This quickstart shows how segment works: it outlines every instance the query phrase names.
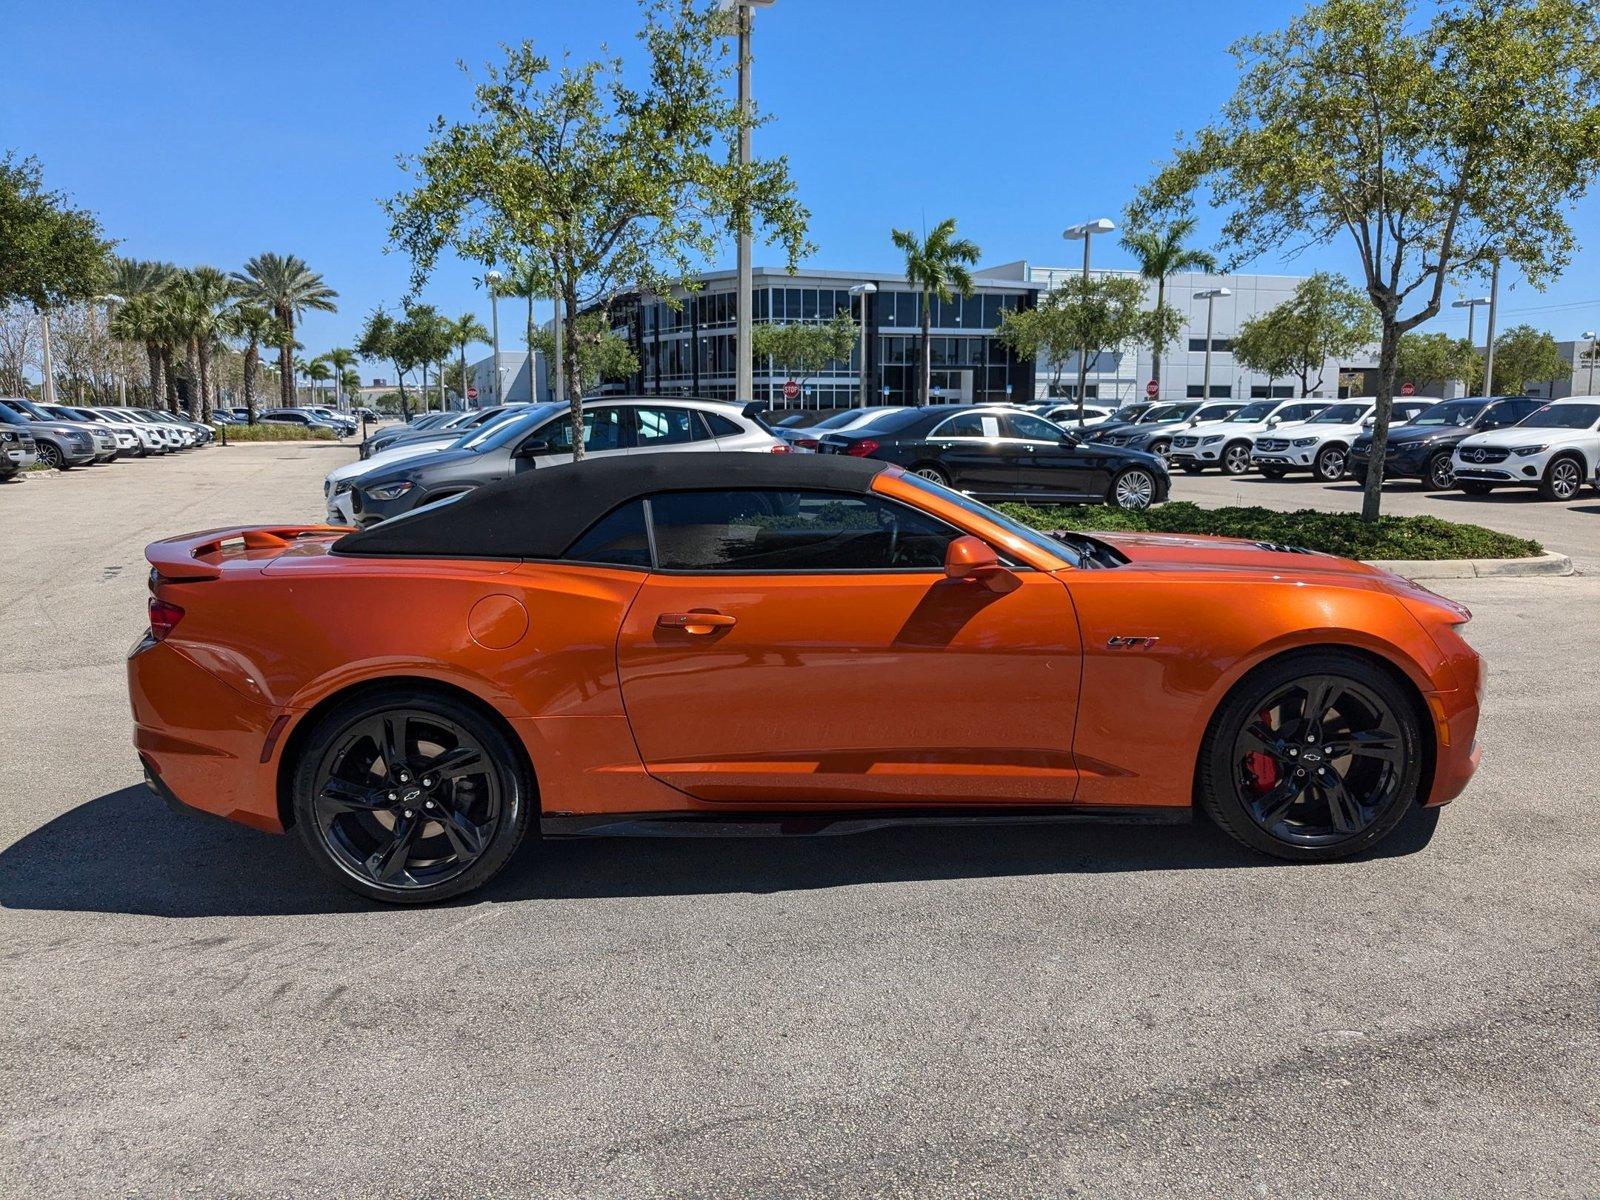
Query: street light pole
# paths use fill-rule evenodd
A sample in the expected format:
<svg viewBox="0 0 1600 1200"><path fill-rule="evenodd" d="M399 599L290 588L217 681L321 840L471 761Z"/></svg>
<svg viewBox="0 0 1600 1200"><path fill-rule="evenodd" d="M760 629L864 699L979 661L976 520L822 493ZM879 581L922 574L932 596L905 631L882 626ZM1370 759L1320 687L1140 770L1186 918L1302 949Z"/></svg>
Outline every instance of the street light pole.
<svg viewBox="0 0 1600 1200"><path fill-rule="evenodd" d="M485 276L485 281L488 286L491 303L492 346L494 387L494 401L496 405L502 403L501 386L500 339L498 321L498 287L504 278L502 274L496 270L491 269Z"/></svg>
<svg viewBox="0 0 1600 1200"><path fill-rule="evenodd" d="M852 286L849 290L850 295L859 297L861 306L859 384L859 406L864 407L868 404L869 380L867 322L868 296L876 293L877 289L875 284L867 282Z"/></svg>
<svg viewBox="0 0 1600 1200"><path fill-rule="evenodd" d="M1452 308L1465 308L1468 312L1468 332L1467 339L1472 352L1476 354L1476 347L1474 331L1475 321L1475 314L1477 307L1488 305L1490 301L1487 297L1462 298L1452 303Z"/></svg>
<svg viewBox="0 0 1600 1200"><path fill-rule="evenodd" d="M748 207L742 204L736 209L737 233L737 281L735 342L736 358L735 399L746 403L754 398L752 329L753 319L752 235ZM732 13L737 27L738 51L737 67L739 118L738 160L742 171L751 163L751 123L753 116L751 105L751 43L755 7L771 7L775 0L718 0L719 10Z"/></svg>
<svg viewBox="0 0 1600 1200"><path fill-rule="evenodd" d="M1224 287L1199 290L1194 295L1207 301L1207 314L1202 391L1201 399L1202 405L1210 399L1210 388L1213 332L1214 302L1216 298L1231 296L1231 290Z"/></svg>
<svg viewBox="0 0 1600 1200"><path fill-rule="evenodd" d="M99 298L106 304L107 336L108 344L113 341L111 327L114 321L116 310L116 306L124 302L124 298L114 293L109 293ZM114 368L117 385L119 406L126 406L125 378L120 370Z"/></svg>
<svg viewBox="0 0 1600 1200"><path fill-rule="evenodd" d="M1493 387L1493 374L1495 351L1495 338L1498 294L1499 260L1497 256L1492 266L1491 289L1488 309L1486 343L1486 360L1483 396L1487 397L1491 394Z"/></svg>
<svg viewBox="0 0 1600 1200"><path fill-rule="evenodd" d="M39 314L41 319L42 363L43 378L41 388L42 403L54 405L55 397L50 321L48 309L40 309Z"/></svg>
<svg viewBox="0 0 1600 1200"><path fill-rule="evenodd" d="M1590 343L1587 353L1588 360L1588 383L1585 395L1594 395L1594 376L1596 352L1596 344L1595 340L1598 335L1595 331L1587 331L1581 336Z"/></svg>
<svg viewBox="0 0 1600 1200"><path fill-rule="evenodd" d="M1065 240L1083 240L1082 280L1087 284L1090 270L1090 245L1093 234L1113 232L1117 226L1110 219L1102 218L1070 227L1062 232ZM1087 359L1087 345L1080 347L1077 389L1077 402L1080 426L1082 423L1082 412L1086 387Z"/></svg>

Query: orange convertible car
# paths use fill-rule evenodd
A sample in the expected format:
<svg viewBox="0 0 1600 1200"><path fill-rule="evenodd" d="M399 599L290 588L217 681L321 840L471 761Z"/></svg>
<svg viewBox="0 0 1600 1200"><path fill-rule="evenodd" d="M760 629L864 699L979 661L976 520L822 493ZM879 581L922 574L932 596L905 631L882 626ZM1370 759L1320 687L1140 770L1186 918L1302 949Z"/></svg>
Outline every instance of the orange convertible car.
<svg viewBox="0 0 1600 1200"><path fill-rule="evenodd" d="M295 830L314 859L346 886L382 901L427 902L476 888L502 869L533 821L547 834L633 829L644 821L756 824L779 832L907 819L1187 818L1196 807L1244 844L1290 859L1321 860L1364 850L1386 836L1413 805L1441 805L1461 792L1476 765L1480 661L1461 636L1466 610L1380 569L1279 545L1179 536L1040 534L941 486L882 463L845 457L697 453L631 457L532 470L358 533L323 527L229 529L153 543L149 630L128 659L136 744L149 783L164 799L270 831Z"/></svg>

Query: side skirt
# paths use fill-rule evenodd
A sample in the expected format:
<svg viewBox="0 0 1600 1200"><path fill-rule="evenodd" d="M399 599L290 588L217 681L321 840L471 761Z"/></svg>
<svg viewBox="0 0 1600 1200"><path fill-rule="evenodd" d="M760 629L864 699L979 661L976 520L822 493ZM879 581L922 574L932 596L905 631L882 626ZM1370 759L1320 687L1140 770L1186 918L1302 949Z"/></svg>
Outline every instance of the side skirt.
<svg viewBox="0 0 1600 1200"><path fill-rule="evenodd" d="M846 836L895 827L926 826L977 826L1081 823L1185 825L1193 821L1193 807L1171 808L1064 807L1041 809L914 809L821 814L813 812L709 812L541 817L541 836L556 838L597 837L667 837L746 838Z"/></svg>

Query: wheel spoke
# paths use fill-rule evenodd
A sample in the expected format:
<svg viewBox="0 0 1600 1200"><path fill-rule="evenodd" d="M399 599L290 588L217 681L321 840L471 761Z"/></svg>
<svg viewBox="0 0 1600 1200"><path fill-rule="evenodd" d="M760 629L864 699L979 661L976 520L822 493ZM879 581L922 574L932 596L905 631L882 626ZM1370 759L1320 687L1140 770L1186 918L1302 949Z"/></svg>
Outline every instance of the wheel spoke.
<svg viewBox="0 0 1600 1200"><path fill-rule="evenodd" d="M1308 737L1318 738L1324 717L1343 695L1344 687L1338 679L1330 676L1316 676L1306 682L1306 699L1303 715Z"/></svg>
<svg viewBox="0 0 1600 1200"><path fill-rule="evenodd" d="M403 872L422 820L413 813L397 817L387 845L380 848L367 858L365 865L369 874L380 883L388 882L396 875Z"/></svg>
<svg viewBox="0 0 1600 1200"><path fill-rule="evenodd" d="M436 775L442 778L456 779L470 773L481 765L482 757L477 749L465 746L460 746L443 753L431 760L427 765L425 773L430 776Z"/></svg>
<svg viewBox="0 0 1600 1200"><path fill-rule="evenodd" d="M1257 802L1257 810L1261 824L1269 830L1276 825L1287 813L1290 807L1300 798L1304 791L1304 783L1292 777L1286 777Z"/></svg>
<svg viewBox="0 0 1600 1200"><path fill-rule="evenodd" d="M325 783L317 799L323 808L334 813L380 811L388 806L387 794L381 789L371 789L337 778L330 778Z"/></svg>
<svg viewBox="0 0 1600 1200"><path fill-rule="evenodd" d="M437 817L460 862L464 863L476 858L484 848L484 831L457 809L452 809Z"/></svg>
<svg viewBox="0 0 1600 1200"><path fill-rule="evenodd" d="M1329 814L1334 826L1339 832L1350 833L1358 832L1365 824L1365 817L1360 803L1347 787L1343 779L1335 772L1331 772L1318 783L1318 790L1327 803Z"/></svg>
<svg viewBox="0 0 1600 1200"><path fill-rule="evenodd" d="M1267 726L1264 721L1254 721L1241 732L1244 738L1259 744L1261 750L1276 760L1284 756L1284 748L1278 734Z"/></svg>
<svg viewBox="0 0 1600 1200"><path fill-rule="evenodd" d="M1331 757L1353 756L1370 757L1398 763L1402 758L1402 748L1398 734L1379 729L1332 737L1326 741Z"/></svg>
<svg viewBox="0 0 1600 1200"><path fill-rule="evenodd" d="M406 746L407 720L403 715L382 717L381 724L381 735L379 743L382 757L388 777L392 779L406 762L405 750Z"/></svg>

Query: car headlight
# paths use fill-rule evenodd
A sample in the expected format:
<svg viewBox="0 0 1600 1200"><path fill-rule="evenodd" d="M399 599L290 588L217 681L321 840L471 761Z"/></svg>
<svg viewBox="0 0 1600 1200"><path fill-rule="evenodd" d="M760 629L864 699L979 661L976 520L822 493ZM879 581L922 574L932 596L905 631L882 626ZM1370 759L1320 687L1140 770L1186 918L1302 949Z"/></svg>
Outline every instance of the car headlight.
<svg viewBox="0 0 1600 1200"><path fill-rule="evenodd" d="M1305 438L1298 438L1293 440L1292 445L1296 447L1308 447L1316 444L1319 439L1315 437L1307 437Z"/></svg>
<svg viewBox="0 0 1600 1200"><path fill-rule="evenodd" d="M1548 449L1548 444L1542 444L1530 446L1514 448L1513 453L1519 456L1528 457L1543 452Z"/></svg>
<svg viewBox="0 0 1600 1200"><path fill-rule="evenodd" d="M365 489L367 497L382 502L395 500L404 495L412 489L413 485L409 480L396 483L381 485Z"/></svg>
<svg viewBox="0 0 1600 1200"><path fill-rule="evenodd" d="M1213 445L1223 440L1223 435L1210 435L1202 438L1199 445Z"/></svg>

